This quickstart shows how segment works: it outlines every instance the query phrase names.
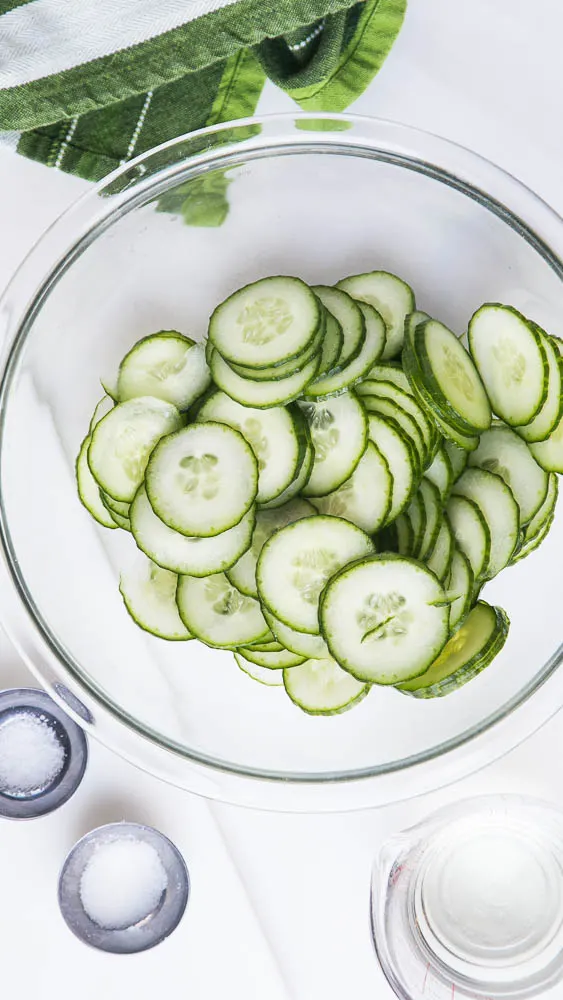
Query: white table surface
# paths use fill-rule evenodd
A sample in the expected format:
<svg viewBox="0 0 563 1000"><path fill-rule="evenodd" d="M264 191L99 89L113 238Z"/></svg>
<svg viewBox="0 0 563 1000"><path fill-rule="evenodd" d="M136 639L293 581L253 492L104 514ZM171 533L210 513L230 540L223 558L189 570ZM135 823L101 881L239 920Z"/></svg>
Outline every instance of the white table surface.
<svg viewBox="0 0 563 1000"><path fill-rule="evenodd" d="M91 740L90 769L76 796L60 812L31 823L0 822L0 946L2 994L22 1000L40 996L46 1000L115 1000L122 997L152 1000L154 994L209 1000L227 996L232 1000L391 1000L392 995L374 959L368 929L369 872L372 858L383 839L446 802L487 791L522 791L563 802L563 739L558 715L543 730L490 768L450 788L406 804L353 814L310 817L256 812L206 802L145 775ZM510 170L563 213L563 132L561 121L563 9L559 0L477 0L459 4L448 0L411 0L405 26L388 62L353 110L413 124L461 142ZM66 852L81 835L98 824L123 818L151 823L169 835L183 851L192 875L192 895L186 916L175 934L155 951L127 958L102 955L82 946L65 928L56 903L57 875ZM83 182L0 151L0 289L45 227L88 186ZM0 638L0 686L34 683L8 641ZM289 98L267 86L259 110L264 113L292 109Z"/></svg>

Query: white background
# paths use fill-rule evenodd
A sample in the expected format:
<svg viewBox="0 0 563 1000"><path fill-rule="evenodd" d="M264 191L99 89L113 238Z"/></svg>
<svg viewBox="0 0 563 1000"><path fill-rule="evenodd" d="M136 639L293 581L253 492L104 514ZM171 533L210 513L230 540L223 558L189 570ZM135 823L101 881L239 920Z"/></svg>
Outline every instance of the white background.
<svg viewBox="0 0 563 1000"><path fill-rule="evenodd" d="M495 765L452 788L403 805L354 814L311 817L261 813L208 803L157 782L91 742L90 766L82 786L68 805L52 816L31 823L0 822L0 954L3 994L21 1000L115 1000L122 997L151 1000L155 995L207 1000L228 996L232 1000L391 1000L392 994L383 979L372 952L368 923L369 870L378 845L390 834L452 799L493 790L535 793L563 804L563 742L559 715L537 735ZM380 75L353 108L359 113L395 119L433 131L467 145L517 175L563 214L563 130L561 121L563 9L559 0L472 0L471 4L444 0L411 0L404 29ZM87 950L66 931L56 904L57 875L65 855L79 836L98 824L123 818L152 823L172 838L184 853L191 872L193 892L186 916L176 934L153 952L124 959ZM83 182L0 151L0 289L45 227L88 186ZM0 686L33 683L6 640L0 640ZM267 86L258 111L287 111L294 107L284 95Z"/></svg>

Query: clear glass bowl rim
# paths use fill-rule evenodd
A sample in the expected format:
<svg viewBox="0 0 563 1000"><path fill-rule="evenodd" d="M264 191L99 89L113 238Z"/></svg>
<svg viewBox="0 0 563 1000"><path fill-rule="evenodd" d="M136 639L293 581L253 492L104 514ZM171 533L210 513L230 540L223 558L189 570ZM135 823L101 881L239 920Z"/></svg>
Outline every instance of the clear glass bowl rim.
<svg viewBox="0 0 563 1000"><path fill-rule="evenodd" d="M294 152L328 152L369 157L417 171L453 187L482 204L522 236L563 279L563 220L548 204L516 178L478 154L437 135L395 122L349 114L289 114L256 117L222 124L179 137L138 156L94 185L52 224L22 262L0 300L0 448L12 376L22 344L46 294L75 258L108 226L173 184L213 168L250 158ZM166 741L113 704L80 671L50 633L20 576L7 525L0 484L0 580L3 596L0 612L3 626L25 661L55 700L89 733L136 765L168 781L208 797L253 807L294 811L324 811L363 808L403 800L450 783L487 765L526 739L558 711L563 701L563 686L557 669L563 659L563 644L522 690L496 711L454 739L403 760L353 771L318 774L259 771L205 756ZM63 680L75 697L84 702L95 721L86 724L53 686ZM233 134L243 135L248 126L260 126L259 134L232 141ZM322 120L326 131L306 131L306 123ZM45 257L55 262L45 275ZM328 131L329 122L335 122L335 131Z"/></svg>

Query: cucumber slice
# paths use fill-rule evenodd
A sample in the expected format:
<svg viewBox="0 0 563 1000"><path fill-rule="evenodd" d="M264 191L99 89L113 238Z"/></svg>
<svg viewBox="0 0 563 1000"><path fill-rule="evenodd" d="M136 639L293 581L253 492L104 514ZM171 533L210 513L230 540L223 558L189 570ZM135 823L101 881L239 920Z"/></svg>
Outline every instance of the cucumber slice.
<svg viewBox="0 0 563 1000"><path fill-rule="evenodd" d="M114 512L119 514L123 517L129 519L130 515L131 504L115 500L100 490L101 498L104 505L110 512Z"/></svg>
<svg viewBox="0 0 563 1000"><path fill-rule="evenodd" d="M477 581L485 572L489 562L491 543L491 536L486 519L480 508L474 500L466 496L451 495L446 507L446 512L452 528L457 546L469 561L472 572Z"/></svg>
<svg viewBox="0 0 563 1000"><path fill-rule="evenodd" d="M381 684L395 684L423 673L433 661L446 642L448 635L449 608L445 605L445 592L436 577L419 563L403 557L386 554L367 558L345 567L330 580L322 596L319 611L322 632L333 657L343 669L347 670L360 680Z"/></svg>
<svg viewBox="0 0 563 1000"><path fill-rule="evenodd" d="M453 481L457 480L466 467L468 462L469 455L467 450L459 447L451 441L444 441L443 448L447 455L451 466L453 477Z"/></svg>
<svg viewBox="0 0 563 1000"><path fill-rule="evenodd" d="M262 509L274 509L279 507L298 496L308 483L314 463L314 451L308 430L308 426L306 426L307 435L305 442L305 450L301 464L295 478L281 494L273 500L265 504L261 505Z"/></svg>
<svg viewBox="0 0 563 1000"><path fill-rule="evenodd" d="M399 686L399 690L419 698L427 698L440 697L460 688L487 667L501 650L507 638L509 627L509 619L504 610L498 607L491 607L483 601L479 601L456 632L452 636L439 656L424 675Z"/></svg>
<svg viewBox="0 0 563 1000"><path fill-rule="evenodd" d="M553 513L535 535L524 541L513 557L511 563L513 564L528 556L533 551L538 548L548 535L553 522Z"/></svg>
<svg viewBox="0 0 563 1000"><path fill-rule="evenodd" d="M393 486L388 464L373 442L368 441L367 447L351 477L336 490L323 497L313 498L312 502L320 514L339 516L351 522L368 534L374 534L384 523L389 511Z"/></svg>
<svg viewBox="0 0 563 1000"><path fill-rule="evenodd" d="M236 662L239 667L245 674L263 685L273 687L283 687L283 676L282 672L273 670L251 663L235 652L234 657Z"/></svg>
<svg viewBox="0 0 563 1000"><path fill-rule="evenodd" d="M252 381L266 381L283 379L300 371L316 356L320 354L326 335L326 311L323 308L321 325L314 339L304 352L294 358L280 364L263 368L252 368L231 362L230 366L239 376Z"/></svg>
<svg viewBox="0 0 563 1000"><path fill-rule="evenodd" d="M374 308L365 303L359 303L360 310L364 318L365 330L365 337L359 354L342 367L339 359L339 370L318 379L304 391L307 397L314 397L327 396L352 386L368 372L381 355L385 344L385 325L381 317Z"/></svg>
<svg viewBox="0 0 563 1000"><path fill-rule="evenodd" d="M111 375L100 379L100 383L105 393L112 399L114 403L118 403L117 375Z"/></svg>
<svg viewBox="0 0 563 1000"><path fill-rule="evenodd" d="M379 414L385 418L400 432L410 445L412 461L417 479L422 473L422 468L426 458L426 451L423 438L416 422L411 416L392 400L370 395L362 395L362 402L367 413Z"/></svg>
<svg viewBox="0 0 563 1000"><path fill-rule="evenodd" d="M395 525L397 533L397 548L398 554L409 557L413 556L414 531L407 512L405 512L396 519Z"/></svg>
<svg viewBox="0 0 563 1000"><path fill-rule="evenodd" d="M259 555L267 539L277 530L304 517L309 517L315 514L315 507L305 500L300 498L292 501L277 509L257 511L256 522L250 546L236 563L232 565L227 574L229 579L243 594L257 598L258 594L256 583L256 568Z"/></svg>
<svg viewBox="0 0 563 1000"><path fill-rule="evenodd" d="M522 526L530 521L541 507L546 497L548 488L548 475L536 462L527 444L508 426L496 422L490 429L481 435L479 446L469 457L469 467L475 466L498 474L510 488L520 509L520 522Z"/></svg>
<svg viewBox="0 0 563 1000"><path fill-rule="evenodd" d="M335 490L351 476L359 462L366 448L368 435L367 428L367 420L362 405L353 393L344 393L339 396L317 402L303 400L299 404L308 424L315 454L313 466L308 482L302 492L307 496L323 496Z"/></svg>
<svg viewBox="0 0 563 1000"><path fill-rule="evenodd" d="M424 459L425 465L432 450L435 433L435 429L422 408L413 396L409 388L408 392L402 389L393 382L380 379L374 379L370 378L359 384L356 388L356 392L361 398L375 394L376 396L393 401L415 421L422 437L424 446Z"/></svg>
<svg viewBox="0 0 563 1000"><path fill-rule="evenodd" d="M203 577L226 570L238 561L250 546L255 520L253 506L235 526L210 538L189 537L172 529L157 516L149 502L144 485L139 488L131 507L130 516L131 530L137 546L156 564L178 574Z"/></svg>
<svg viewBox="0 0 563 1000"><path fill-rule="evenodd" d="M430 320L417 326L414 336L413 348L421 369L427 391L443 412L470 435L489 429L491 422L491 407L479 374L470 356L457 338L446 326L435 320Z"/></svg>
<svg viewBox="0 0 563 1000"><path fill-rule="evenodd" d="M319 596L328 579L344 565L373 551L373 542L365 533L349 522L335 517L317 515L296 522L278 531L266 542L259 557L256 577L260 599L276 618L298 631L314 634L319 634L318 611Z"/></svg>
<svg viewBox="0 0 563 1000"><path fill-rule="evenodd" d="M444 585L448 582L454 550L454 540L453 533L445 515L443 515L435 542L431 551L425 560L427 568L431 570Z"/></svg>
<svg viewBox="0 0 563 1000"><path fill-rule="evenodd" d="M118 400L124 401L138 397L152 396L173 404L178 410L186 410L210 385L211 376L206 360L203 346L175 331L162 331L139 340L123 359L119 368L117 387Z"/></svg>
<svg viewBox="0 0 563 1000"><path fill-rule="evenodd" d="M468 559L458 546L454 543L452 558L449 576L447 583L447 595L457 595L450 605L450 617L449 626L451 631L464 619L470 610L473 597L475 579Z"/></svg>
<svg viewBox="0 0 563 1000"><path fill-rule="evenodd" d="M399 389L412 396L412 389L408 378L402 368L398 367L396 363L390 363L386 364L378 363L369 371L365 381L381 381L394 384Z"/></svg>
<svg viewBox="0 0 563 1000"><path fill-rule="evenodd" d="M296 666L304 662L306 657L294 653L286 649L271 651L259 651L252 647L240 647L238 651L241 656L250 663L261 666L268 669L284 669Z"/></svg>
<svg viewBox="0 0 563 1000"><path fill-rule="evenodd" d="M111 396L104 395L96 405L89 426L89 434L91 435L92 432L97 423L113 409L115 403Z"/></svg>
<svg viewBox="0 0 563 1000"><path fill-rule="evenodd" d="M88 462L88 454L91 438L88 434L82 443L77 457L75 471L79 498L85 508L98 523L107 528L113 529L117 527L108 510L102 500L99 485L92 475Z"/></svg>
<svg viewBox="0 0 563 1000"><path fill-rule="evenodd" d="M284 672L283 678L285 689L291 701L308 714L328 716L342 713L355 705L369 693L369 685L357 680L344 670L331 658L324 659L310 659L298 666Z"/></svg>
<svg viewBox="0 0 563 1000"><path fill-rule="evenodd" d="M185 535L207 537L216 535L236 525L252 506L257 495L258 473L256 458L245 438L236 430L223 424L209 422L205 424L193 424L163 439L154 450L147 465L145 483L148 499L157 516L168 526Z"/></svg>
<svg viewBox="0 0 563 1000"><path fill-rule="evenodd" d="M322 659L330 656L328 649L322 636L300 632L281 622L267 610L263 609L264 616L274 634L279 638L280 642L285 648L306 658Z"/></svg>
<svg viewBox="0 0 563 1000"><path fill-rule="evenodd" d="M530 443L529 448L535 460L545 471L563 474L563 417L561 417L557 425L546 440L534 443Z"/></svg>
<svg viewBox="0 0 563 1000"><path fill-rule="evenodd" d="M339 364L339 359L342 353L344 342L344 336L342 328L335 316L327 310L325 310L326 330L322 345L319 370L317 378L322 378L338 370Z"/></svg>
<svg viewBox="0 0 563 1000"><path fill-rule="evenodd" d="M180 619L176 602L177 575L159 567L143 556L138 558L135 567L121 574L119 588L126 608L133 620L144 630L160 638L176 641L194 638Z"/></svg>
<svg viewBox="0 0 563 1000"><path fill-rule="evenodd" d="M421 561L425 561L432 551L437 539L442 519L442 509L440 493L434 483L424 477L420 482L418 491L424 505L424 531L418 547L417 556Z"/></svg>
<svg viewBox="0 0 563 1000"><path fill-rule="evenodd" d="M418 558L421 545L425 536L426 524L426 510L424 501L421 494L418 490L405 510L413 530L412 549L411 556Z"/></svg>
<svg viewBox="0 0 563 1000"><path fill-rule="evenodd" d="M363 346L366 335L364 318L362 313L354 299L343 291L331 286L319 285L312 288L327 311L331 313L339 323L343 333L343 344L338 360L338 369L343 368L358 356Z"/></svg>
<svg viewBox="0 0 563 1000"><path fill-rule="evenodd" d="M275 381L259 382L243 378L232 369L216 350L212 350L209 363L213 379L217 386L233 399L244 405L261 409L281 405L299 397L318 372L320 360L318 355L314 355L304 367L293 374Z"/></svg>
<svg viewBox="0 0 563 1000"><path fill-rule="evenodd" d="M176 408L169 403L150 397L141 397L117 405L97 423L93 431L88 451L88 463L94 477L106 494L119 501L131 502L143 479L149 456L161 438L178 430L182 424L182 417Z"/></svg>
<svg viewBox="0 0 563 1000"><path fill-rule="evenodd" d="M478 446L480 437L463 434L457 428L445 421L434 412L433 417L434 421L439 430L448 443L452 444L459 449L468 452L475 450Z"/></svg>
<svg viewBox="0 0 563 1000"><path fill-rule="evenodd" d="M386 271L375 271L367 273L351 276L340 281L337 285L355 298L368 303L378 311L384 320L386 328L386 344L382 357L386 360L399 354L402 348L406 315L414 310L415 303L413 290L401 279Z"/></svg>
<svg viewBox="0 0 563 1000"><path fill-rule="evenodd" d="M109 514L111 518L114 522L116 526L124 530L131 531L130 519L127 517L125 517L117 512L110 509ZM103 497L102 498L102 502L104 502Z"/></svg>
<svg viewBox="0 0 563 1000"><path fill-rule="evenodd" d="M233 400L223 392L218 391L209 396L198 412L196 420L204 423L209 421L223 423L239 431L252 448L258 464L258 491L256 499L258 503L266 503L278 497L294 479L303 458L305 435L301 432L302 424L298 410L293 416L292 411L284 407L275 407L265 410L246 407Z"/></svg>
<svg viewBox="0 0 563 1000"><path fill-rule="evenodd" d="M495 576L509 563L518 542L520 527L519 508L510 489L499 475L479 468L467 468L454 486L454 494L465 496L474 501L482 512L490 531L491 545L488 563L484 574L490 579Z"/></svg>
<svg viewBox="0 0 563 1000"><path fill-rule="evenodd" d="M433 319L430 315L421 310L415 310L405 316L404 333L405 339L408 339L412 346L414 344L414 337L416 330L419 325Z"/></svg>
<svg viewBox="0 0 563 1000"><path fill-rule="evenodd" d="M563 400L562 361L552 339L543 334L542 341L546 353L548 364L548 382L547 395L542 407L530 423L515 428L516 432L528 443L545 440L552 432L563 414Z"/></svg>
<svg viewBox="0 0 563 1000"><path fill-rule="evenodd" d="M558 480L556 474L548 473L548 489L543 504L528 524L524 527L524 545L538 534L540 530L544 527L546 522L554 516L558 495Z"/></svg>
<svg viewBox="0 0 563 1000"><path fill-rule="evenodd" d="M546 399L548 386L548 364L546 351L539 331L516 310L511 307L492 303L483 305L471 318L468 331L469 347L482 379L493 410L500 417L509 425L520 425L528 423L538 414Z"/></svg>
<svg viewBox="0 0 563 1000"><path fill-rule="evenodd" d="M389 420L371 412L368 416L368 427L369 437L386 460L389 468L392 480L391 505L387 517L388 522L393 521L404 508L408 502L414 486L416 469L413 462L411 446L402 433L392 425Z"/></svg>
<svg viewBox="0 0 563 1000"><path fill-rule="evenodd" d="M433 483L437 488L439 492L441 500L445 501L454 482L454 476L451 462L445 446L441 446L436 453L432 462L427 469L424 476Z"/></svg>
<svg viewBox="0 0 563 1000"><path fill-rule="evenodd" d="M211 316L209 328L209 339L225 360L253 368L261 368L282 363L301 354L314 339L321 322L321 311L317 297L302 280L294 277L277 276L261 279L238 290L218 306Z"/></svg>
<svg viewBox="0 0 563 1000"><path fill-rule="evenodd" d="M209 646L220 648L232 648L258 641L269 632L258 601L242 594L232 585L224 574L218 573L211 576L199 579L187 576L179 576L176 599L180 616L186 627L196 637Z"/></svg>

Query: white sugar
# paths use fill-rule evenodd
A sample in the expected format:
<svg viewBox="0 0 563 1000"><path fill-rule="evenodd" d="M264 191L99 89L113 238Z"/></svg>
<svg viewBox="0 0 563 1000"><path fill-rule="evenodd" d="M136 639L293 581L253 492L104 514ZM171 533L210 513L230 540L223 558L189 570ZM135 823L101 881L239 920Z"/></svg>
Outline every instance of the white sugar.
<svg viewBox="0 0 563 1000"><path fill-rule="evenodd" d="M109 840L97 846L83 872L80 885L80 896L85 912L98 925L106 929L123 929L134 925L155 911L167 886L167 875L157 852L150 844L130 836L124 836L114 840Z"/></svg>
<svg viewBox="0 0 563 1000"><path fill-rule="evenodd" d="M65 751L56 733L45 718L30 712L12 713L0 727L0 790L6 794L22 796L48 788L60 772L64 763Z"/></svg>

